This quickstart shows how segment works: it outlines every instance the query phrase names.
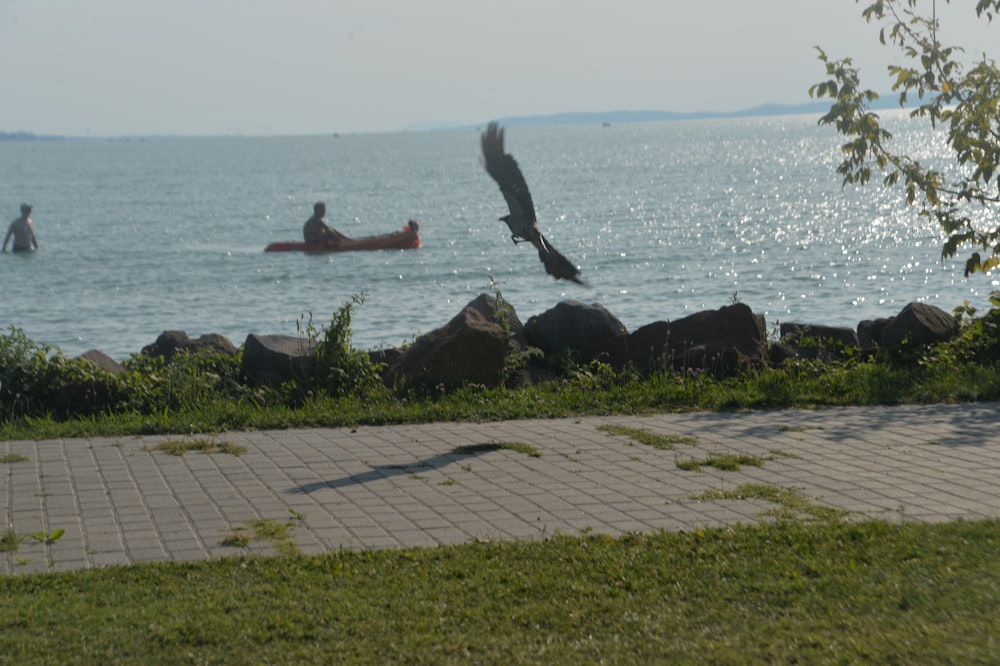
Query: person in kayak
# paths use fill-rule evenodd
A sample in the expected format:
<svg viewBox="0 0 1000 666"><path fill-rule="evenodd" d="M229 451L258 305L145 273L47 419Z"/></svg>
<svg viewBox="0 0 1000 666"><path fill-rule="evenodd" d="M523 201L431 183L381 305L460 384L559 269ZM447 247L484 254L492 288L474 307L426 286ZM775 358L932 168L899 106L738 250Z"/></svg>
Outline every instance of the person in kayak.
<svg viewBox="0 0 1000 666"><path fill-rule="evenodd" d="M324 219L326 211L325 203L321 201L314 204L314 213L306 222L303 228L303 236L306 243L313 244L318 244L328 246L335 246L344 240L349 239L345 235L328 225Z"/></svg>
<svg viewBox="0 0 1000 666"><path fill-rule="evenodd" d="M22 204L20 208L21 212L21 216L17 218L11 223L2 245L2 251L6 252L8 242L13 235L14 241L12 247L13 252L29 251L38 248L38 244L36 239L32 222L30 216L33 208L27 204Z"/></svg>

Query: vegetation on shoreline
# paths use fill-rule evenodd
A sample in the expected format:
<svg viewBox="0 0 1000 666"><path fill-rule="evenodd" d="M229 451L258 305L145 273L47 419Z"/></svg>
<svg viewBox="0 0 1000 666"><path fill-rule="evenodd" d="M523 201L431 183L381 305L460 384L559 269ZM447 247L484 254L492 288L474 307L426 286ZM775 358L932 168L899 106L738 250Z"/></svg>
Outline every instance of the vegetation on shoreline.
<svg viewBox="0 0 1000 666"><path fill-rule="evenodd" d="M350 347L350 318L353 306L364 302L358 296L334 314L330 327L319 329L309 323L304 332L317 343L317 363L313 373L278 387L253 387L241 378L241 356L176 354L170 362L137 354L124 362L125 372L116 377L83 360L65 358L57 349L33 343L16 327L0 337L0 439L140 434L212 434L241 429L278 429L294 427L376 425L444 421L546 418L601 414L639 414L657 411L809 408L829 406L1000 400L1000 296L993 294L991 310L981 315L965 304L954 311L962 332L954 340L936 345L881 352L871 357L849 352L841 362L793 360L778 368L744 371L735 376L721 377L697 369L664 370L646 377L627 370L619 374L601 363L561 366L557 378L534 385L490 387L471 385L448 391L442 387L384 386L379 368L366 353ZM525 359L513 354L510 363L523 366Z"/></svg>

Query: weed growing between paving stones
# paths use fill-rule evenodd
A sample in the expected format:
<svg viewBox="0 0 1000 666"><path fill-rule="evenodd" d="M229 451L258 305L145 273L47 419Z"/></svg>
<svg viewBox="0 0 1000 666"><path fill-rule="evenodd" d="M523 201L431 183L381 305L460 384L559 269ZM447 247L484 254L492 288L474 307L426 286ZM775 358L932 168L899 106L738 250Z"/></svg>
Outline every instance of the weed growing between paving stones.
<svg viewBox="0 0 1000 666"><path fill-rule="evenodd" d="M0 552L15 552L19 549L22 539L11 529L7 529L0 537Z"/></svg>
<svg viewBox="0 0 1000 666"><path fill-rule="evenodd" d="M181 456L189 452L214 453L223 453L238 456L247 451L246 447L227 441L220 441L204 438L197 438L190 440L170 440L151 447L144 447L143 450L149 452L160 452L176 456Z"/></svg>
<svg viewBox="0 0 1000 666"><path fill-rule="evenodd" d="M19 664L142 661L149 663L528 663L565 664L595 663L748 664L773 663L993 663L1000 615L1000 523L991 520L927 525L832 520L813 523L780 521L747 526L611 538L595 534L584 537L557 536L541 542L491 542L439 548L335 553L319 557L231 558L188 564L148 564L77 572L0 577L0 659Z"/></svg>
<svg viewBox="0 0 1000 666"><path fill-rule="evenodd" d="M693 496L689 499L703 501L732 500L762 500L772 504L776 507L762 512L761 517L774 517L785 520L799 520L805 518L826 521L839 520L849 515L848 511L815 505L795 490L760 484L744 484L733 490L716 490Z"/></svg>
<svg viewBox="0 0 1000 666"><path fill-rule="evenodd" d="M478 453L502 450L509 450L524 454L533 457L540 457L542 453L534 447L526 443L520 442L492 442L488 443L460 446L452 450L453 454L464 455L474 455Z"/></svg>
<svg viewBox="0 0 1000 666"><path fill-rule="evenodd" d="M764 462L781 458L795 457L775 450L769 457L723 452L710 452L706 458L677 461L676 466L680 469L688 471L701 471L703 467L710 467L723 471L738 471L743 465L758 467L763 466ZM661 450L675 450L677 444L683 444L689 446L695 446L699 443L696 437L658 435L643 429L638 429L612 424L605 424L597 427L598 430L614 435L626 436L636 441Z"/></svg>
<svg viewBox="0 0 1000 666"><path fill-rule="evenodd" d="M737 471L744 465L759 467L763 466L765 459L757 456L742 454L722 453L710 453L706 459L679 461L675 464L679 469L690 471L701 471L702 467L711 467L723 471Z"/></svg>
<svg viewBox="0 0 1000 666"><path fill-rule="evenodd" d="M269 542L279 555L289 556L300 555L301 551L295 546L292 533L293 528L304 521L306 515L290 510L291 518L285 522L280 522L268 519L257 519L248 521L241 526L232 528L231 533L222 539L219 544L224 546L239 547L247 547L253 540Z"/></svg>
<svg viewBox="0 0 1000 666"><path fill-rule="evenodd" d="M233 532L219 541L219 545L230 547L242 548L248 546L251 541L251 537L243 531L245 529L239 527L233 528Z"/></svg>
<svg viewBox="0 0 1000 666"><path fill-rule="evenodd" d="M65 530L60 528L49 532L44 531L25 535L25 538L30 538L47 545L50 545L58 541L64 534Z"/></svg>
<svg viewBox="0 0 1000 666"><path fill-rule="evenodd" d="M791 453L778 449L769 449L770 459L774 460L785 459L801 459L801 457L796 454Z"/></svg>
<svg viewBox="0 0 1000 666"><path fill-rule="evenodd" d="M711 467L723 471L737 471L744 465L756 467L762 467L765 462L782 459L798 458L798 456L778 450L772 449L769 456L764 457L746 454L736 454L725 452L717 452L709 453L707 458L699 460L694 459L676 462L676 466L680 469L688 471L701 471L701 467Z"/></svg>
<svg viewBox="0 0 1000 666"><path fill-rule="evenodd" d="M28 534L22 536L15 533L13 529L6 530L0 537L0 552L12 553L18 551L22 543L27 539L31 539L47 546L53 545L61 539L65 533L65 530L60 528L49 532L44 531ZM18 558L16 563L23 564L29 561Z"/></svg>
<svg viewBox="0 0 1000 666"><path fill-rule="evenodd" d="M674 450L676 445L680 444L692 446L696 445L698 441L696 437L668 435L659 435L644 429L637 429L611 424L597 425L598 430L614 435L625 436L638 442L662 450Z"/></svg>
<svg viewBox="0 0 1000 666"><path fill-rule="evenodd" d="M0 464L11 464L23 462L27 462L29 458L25 456L19 454L15 454L11 453L0 456Z"/></svg>

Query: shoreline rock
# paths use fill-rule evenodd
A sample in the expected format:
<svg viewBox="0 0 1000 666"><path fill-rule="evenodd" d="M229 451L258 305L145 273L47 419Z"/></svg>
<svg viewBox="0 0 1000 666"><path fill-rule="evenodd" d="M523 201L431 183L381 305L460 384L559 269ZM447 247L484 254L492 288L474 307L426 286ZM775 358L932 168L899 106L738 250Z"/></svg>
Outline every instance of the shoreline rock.
<svg viewBox="0 0 1000 666"><path fill-rule="evenodd" d="M675 370L694 369L730 375L742 368L777 367L793 358L833 362L856 350L870 355L878 350L947 341L960 333L957 318L936 306L915 302L906 305L898 314L882 319L860 321L856 329L811 323L781 323L779 340L767 340L765 319L742 302L696 313L680 319L651 322L631 332L603 305L566 300L522 324L513 306L486 293L469 302L450 322L418 338L408 348L368 351L371 360L386 363L384 383L454 387L467 383L494 386L511 381L509 361L513 355L531 356L531 368L521 370L523 375L554 377L568 362L585 365L595 361L607 363L617 371L630 367L644 375L669 366ZM275 385L308 374L315 357L316 343L300 336L249 334L243 346L242 373L249 383ZM165 331L141 353L170 360L178 351L237 354L240 350L222 335L208 334L192 340L182 331ZM121 365L95 349L80 356L114 375L123 370Z"/></svg>

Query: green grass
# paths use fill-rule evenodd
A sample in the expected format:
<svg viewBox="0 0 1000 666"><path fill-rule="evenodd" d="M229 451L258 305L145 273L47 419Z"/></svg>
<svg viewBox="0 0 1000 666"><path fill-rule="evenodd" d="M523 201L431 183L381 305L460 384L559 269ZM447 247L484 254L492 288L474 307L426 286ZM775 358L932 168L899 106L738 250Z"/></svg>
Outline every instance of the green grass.
<svg viewBox="0 0 1000 666"><path fill-rule="evenodd" d="M0 464L11 464L28 461L30 459L28 457L18 454L5 454L0 457Z"/></svg>
<svg viewBox="0 0 1000 666"><path fill-rule="evenodd" d="M237 558L190 564L147 565L69 573L0 578L0 663L327 663L648 664L876 663L885 664L995 663L1000 632L1000 523L992 521L927 525L832 521L815 524L791 522L618 538L558 536L543 542L478 543L446 548L334 553L323 557Z"/></svg>

